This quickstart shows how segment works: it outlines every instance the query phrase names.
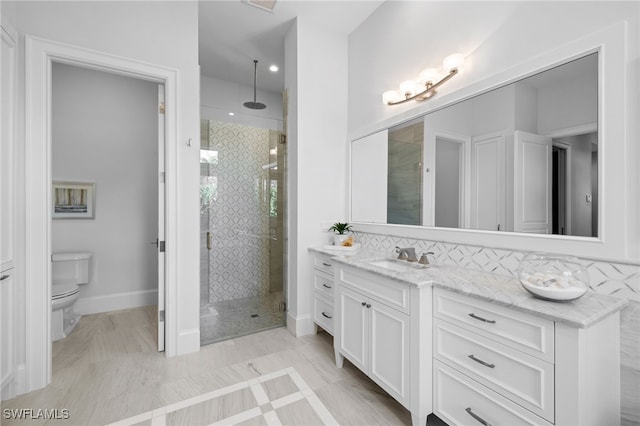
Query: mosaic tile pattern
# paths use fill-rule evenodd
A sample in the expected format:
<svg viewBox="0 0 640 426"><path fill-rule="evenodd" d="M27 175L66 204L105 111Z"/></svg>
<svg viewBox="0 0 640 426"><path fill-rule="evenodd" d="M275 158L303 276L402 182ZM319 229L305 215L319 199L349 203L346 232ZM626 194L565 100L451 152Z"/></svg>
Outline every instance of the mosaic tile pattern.
<svg viewBox="0 0 640 426"><path fill-rule="evenodd" d="M281 370L172 404L110 424L114 426L125 426L149 423L153 425L193 424L230 425L243 423L275 425L317 424L326 425L335 425L339 423L293 367Z"/></svg>
<svg viewBox="0 0 640 426"><path fill-rule="evenodd" d="M238 124L209 121L209 143L207 148L217 152L217 162L210 165L210 176L217 176L217 196L209 213L209 227L213 236L212 241L213 245L209 258L209 303L263 295L268 293L270 270L269 243L270 239L269 220L269 168L264 166L269 164L269 130L250 127Z"/></svg>
<svg viewBox="0 0 640 426"><path fill-rule="evenodd" d="M520 260L528 253L516 251L469 245L413 239L358 232L356 236L358 241L365 247L375 247L384 249L392 253L396 246L405 247L415 247L417 252L433 251L435 263L440 264L454 265L511 276L516 276ZM590 276L590 286L594 292L623 298L634 301L640 302L640 266L631 264L613 263L587 259L583 259Z"/></svg>
<svg viewBox="0 0 640 426"><path fill-rule="evenodd" d="M280 310L280 303L284 301L283 292L276 292L265 295L217 302L200 308L200 346L276 327L281 327L285 325L285 312Z"/></svg>

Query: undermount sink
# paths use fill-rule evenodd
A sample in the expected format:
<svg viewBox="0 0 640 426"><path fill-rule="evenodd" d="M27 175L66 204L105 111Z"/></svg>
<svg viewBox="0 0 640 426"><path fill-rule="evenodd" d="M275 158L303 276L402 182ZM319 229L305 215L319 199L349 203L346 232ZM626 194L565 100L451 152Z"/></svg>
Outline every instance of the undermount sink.
<svg viewBox="0 0 640 426"><path fill-rule="evenodd" d="M386 259L375 259L368 262L370 265L387 269L398 272L403 272L419 270L429 268L430 265L426 265L415 262L409 262L404 260L392 259L384 258Z"/></svg>

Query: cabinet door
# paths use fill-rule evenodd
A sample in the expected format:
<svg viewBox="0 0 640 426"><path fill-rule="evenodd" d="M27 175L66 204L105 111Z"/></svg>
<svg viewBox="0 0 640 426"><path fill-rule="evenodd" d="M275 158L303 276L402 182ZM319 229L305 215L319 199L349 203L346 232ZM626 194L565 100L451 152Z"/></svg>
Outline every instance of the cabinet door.
<svg viewBox="0 0 640 426"><path fill-rule="evenodd" d="M14 326L13 321L14 313L13 302L14 284L13 269L9 269L11 270L0 272L0 374L2 394L2 399L7 399L13 395L7 395L7 386L12 382L14 375L14 359L13 355L14 347Z"/></svg>
<svg viewBox="0 0 640 426"><path fill-rule="evenodd" d="M360 294L344 287L340 287L339 295L340 301L340 340L339 344L340 352L356 366L364 372L367 373L368 353L368 332L367 317L368 311L366 308L366 298Z"/></svg>
<svg viewBox="0 0 640 426"><path fill-rule="evenodd" d="M367 310L370 311L370 328L371 352L370 377L397 400L407 408L409 402L408 394L409 384L409 344L410 322L408 316L377 302L373 302Z"/></svg>

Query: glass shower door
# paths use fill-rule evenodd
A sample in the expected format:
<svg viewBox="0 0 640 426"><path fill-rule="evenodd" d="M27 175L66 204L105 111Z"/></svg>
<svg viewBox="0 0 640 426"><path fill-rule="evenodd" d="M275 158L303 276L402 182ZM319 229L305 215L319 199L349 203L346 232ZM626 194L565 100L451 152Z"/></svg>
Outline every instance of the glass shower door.
<svg viewBox="0 0 640 426"><path fill-rule="evenodd" d="M280 144L279 132L239 124L205 120L202 124L200 193L201 203L201 343L205 344L284 325L284 242L286 233L284 217L285 193L284 144Z"/></svg>

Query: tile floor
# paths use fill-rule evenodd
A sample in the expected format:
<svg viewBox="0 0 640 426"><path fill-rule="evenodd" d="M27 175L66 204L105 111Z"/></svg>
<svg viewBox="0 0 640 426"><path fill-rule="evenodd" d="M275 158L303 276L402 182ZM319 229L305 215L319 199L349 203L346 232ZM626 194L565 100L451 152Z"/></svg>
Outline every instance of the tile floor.
<svg viewBox="0 0 640 426"><path fill-rule="evenodd" d="M200 307L200 337L201 345L204 345L265 330L276 327L282 327L285 323L285 312L280 310L280 303L284 300L282 291L264 296L253 297L210 303Z"/></svg>
<svg viewBox="0 0 640 426"><path fill-rule="evenodd" d="M411 414L347 361L343 370L335 367L331 336L325 333L295 338L284 328L277 328L205 346L197 353L170 358L156 352L155 306L84 316L70 337L53 344L53 382L44 389L32 392L2 403L2 411L14 409L32 409L67 410L69 419L45 420L2 418L2 425L102 425L124 420L168 406L215 392L226 395L229 387L280 373L280 381L267 380L260 383L272 407L264 407L267 413L275 411L282 425L316 425L322 417L306 397L280 406L275 402L294 392L281 371L294 371L339 425L409 425ZM220 413L231 409L239 400L256 398L245 388L243 393L232 395L213 404L204 404L187 411L176 410L165 417L167 424L209 424L219 420ZM241 424L270 424L268 415L243 420ZM151 424L151 420L141 420L141 424Z"/></svg>

